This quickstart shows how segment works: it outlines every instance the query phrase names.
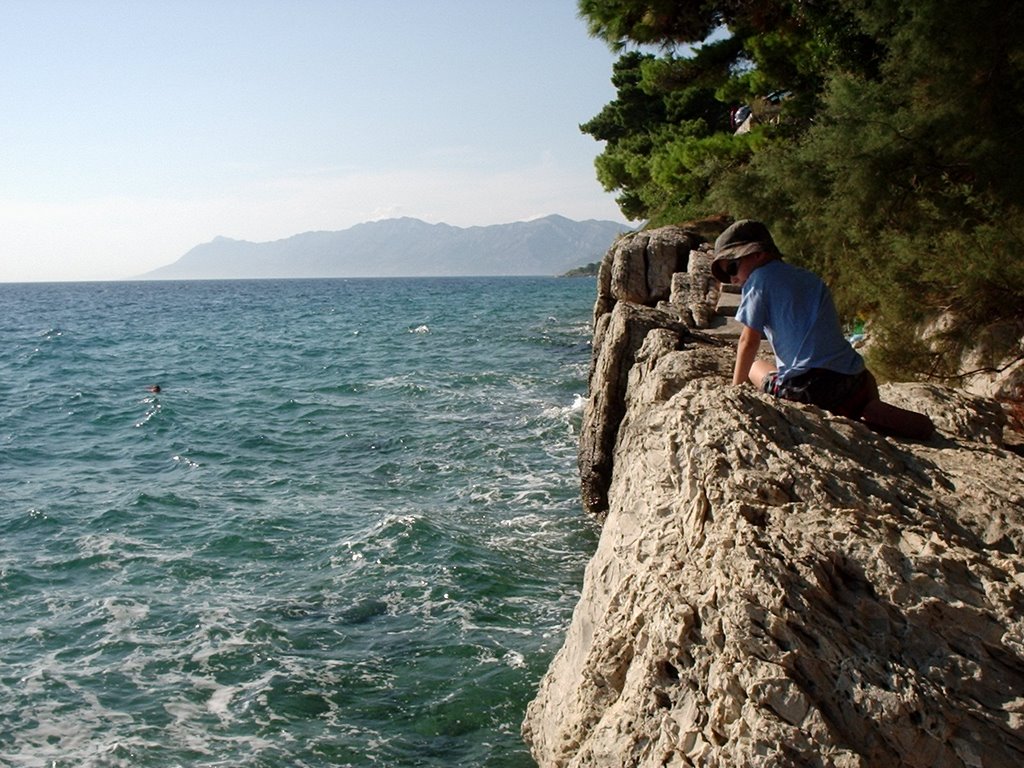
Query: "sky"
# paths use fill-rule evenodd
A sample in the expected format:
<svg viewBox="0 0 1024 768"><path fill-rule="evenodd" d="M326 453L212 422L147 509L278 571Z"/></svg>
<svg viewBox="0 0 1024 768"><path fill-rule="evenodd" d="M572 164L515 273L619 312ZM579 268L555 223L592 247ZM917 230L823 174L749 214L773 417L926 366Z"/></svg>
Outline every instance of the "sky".
<svg viewBox="0 0 1024 768"><path fill-rule="evenodd" d="M626 220L596 180L593 163L603 146L578 129L616 95L610 79L615 56L603 42L590 37L571 0L2 0L0 18L0 282L129 279L176 260L194 246L220 236L262 243L313 230L342 230L361 222L406 216L463 227L507 223L558 213L573 219Z"/></svg>

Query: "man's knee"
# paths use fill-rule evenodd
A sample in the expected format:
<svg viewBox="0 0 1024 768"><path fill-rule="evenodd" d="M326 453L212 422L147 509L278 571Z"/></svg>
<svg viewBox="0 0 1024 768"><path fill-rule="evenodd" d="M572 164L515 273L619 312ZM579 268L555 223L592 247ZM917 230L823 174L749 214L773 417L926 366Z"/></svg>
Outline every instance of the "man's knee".
<svg viewBox="0 0 1024 768"><path fill-rule="evenodd" d="M764 383L765 377L775 372L775 367L771 362L764 360L755 360L750 369L748 376L750 382L756 387L764 391Z"/></svg>

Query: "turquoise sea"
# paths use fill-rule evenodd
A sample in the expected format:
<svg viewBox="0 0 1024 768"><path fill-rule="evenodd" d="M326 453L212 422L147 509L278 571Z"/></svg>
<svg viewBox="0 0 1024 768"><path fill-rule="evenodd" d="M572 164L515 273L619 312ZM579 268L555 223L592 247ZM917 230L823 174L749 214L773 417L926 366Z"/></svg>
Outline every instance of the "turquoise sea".
<svg viewBox="0 0 1024 768"><path fill-rule="evenodd" d="M590 280L508 278L23 284L0 284L0 766L528 766L533 764L518 734L524 709L561 641L598 531L579 509L575 451L587 370L594 285Z"/></svg>

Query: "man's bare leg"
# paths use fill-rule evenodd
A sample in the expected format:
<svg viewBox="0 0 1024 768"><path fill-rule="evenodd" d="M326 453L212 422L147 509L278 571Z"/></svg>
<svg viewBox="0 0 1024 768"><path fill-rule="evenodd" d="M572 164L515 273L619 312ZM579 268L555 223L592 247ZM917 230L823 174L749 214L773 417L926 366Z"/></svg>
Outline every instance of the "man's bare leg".
<svg viewBox="0 0 1024 768"><path fill-rule="evenodd" d="M887 435L912 439L923 440L929 439L934 434L934 424L927 415L901 408L876 399L870 402L865 406L862 416L864 423L874 430Z"/></svg>

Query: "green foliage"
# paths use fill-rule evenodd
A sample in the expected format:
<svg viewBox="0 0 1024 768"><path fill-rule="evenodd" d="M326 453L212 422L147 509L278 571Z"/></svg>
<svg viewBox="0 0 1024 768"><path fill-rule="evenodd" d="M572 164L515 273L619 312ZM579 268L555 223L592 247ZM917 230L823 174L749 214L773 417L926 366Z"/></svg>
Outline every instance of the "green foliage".
<svg viewBox="0 0 1024 768"><path fill-rule="evenodd" d="M749 156L758 136L754 133L737 137L700 130L687 132L684 128L675 138L667 140L655 148L651 155L650 164L652 180L657 190L664 190L664 194L675 194L674 205L663 212L651 210L651 224L659 225L703 217L713 212L708 205L710 190L716 178L730 169L741 165Z"/></svg>
<svg viewBox="0 0 1024 768"><path fill-rule="evenodd" d="M841 313L870 317L879 365L891 371L949 374L959 362L961 350L992 323L1016 323L1024 314L1024 176L1019 145L1024 129L1024 7L1004 0L982 0L968 5L936 0L769 0L755 4L726 0L696 2L582 1L579 6L593 33L621 51L631 43L663 45L661 54L626 52L614 70L618 97L581 129L607 143L596 164L600 181L617 196L625 215L659 225L723 211L767 221L788 258L820 271L833 288ZM758 123L751 133L735 136L729 121L730 108L750 104ZM938 315L955 318L925 344L909 342ZM717 23L727 24L727 30L705 40ZM679 56L681 42L697 47Z"/></svg>
<svg viewBox="0 0 1024 768"><path fill-rule="evenodd" d="M714 28L718 21L716 12L710 5L699 2L681 2L677 0L645 0L639 3L628 0L579 0L580 15L587 20L589 30L592 35L606 40L614 47L621 50L630 41L645 44L662 44L677 41L703 40Z"/></svg>
<svg viewBox="0 0 1024 768"><path fill-rule="evenodd" d="M1015 210L996 223L992 222L958 230L942 229L911 234L893 233L887 248L896 266L906 270L904 282L872 286L881 293L877 315L882 341L871 361L883 374L894 375L907 371L926 376L950 377L956 374L964 350L969 349L988 357L987 365L995 365L1024 334L1024 318L1018 310L1024 305L1024 262L1019 255L1024 247L1024 211ZM921 329L926 322L931 326L926 338L922 338Z"/></svg>
<svg viewBox="0 0 1024 768"><path fill-rule="evenodd" d="M570 269L560 276L566 278L597 277L602 262L598 261Z"/></svg>

